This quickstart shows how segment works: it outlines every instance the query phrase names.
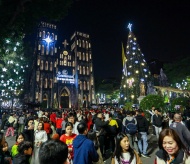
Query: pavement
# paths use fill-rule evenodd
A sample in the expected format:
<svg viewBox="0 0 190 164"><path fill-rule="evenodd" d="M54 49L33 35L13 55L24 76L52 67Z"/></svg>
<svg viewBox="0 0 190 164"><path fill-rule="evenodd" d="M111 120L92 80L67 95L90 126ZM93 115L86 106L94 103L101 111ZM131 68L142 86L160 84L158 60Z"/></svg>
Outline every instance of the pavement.
<svg viewBox="0 0 190 164"><path fill-rule="evenodd" d="M147 158L141 157L141 159L143 163L144 164L153 164L155 159L155 153L157 152L158 148L158 144L157 139L155 135L148 135L148 145L149 143L148 148L148 155L150 155L150 158ZM13 136L8 136L10 137L6 137L6 142L7 140L10 150L11 148L15 143L16 137L17 136L11 137ZM107 164L111 164L111 157L107 159L104 163Z"/></svg>

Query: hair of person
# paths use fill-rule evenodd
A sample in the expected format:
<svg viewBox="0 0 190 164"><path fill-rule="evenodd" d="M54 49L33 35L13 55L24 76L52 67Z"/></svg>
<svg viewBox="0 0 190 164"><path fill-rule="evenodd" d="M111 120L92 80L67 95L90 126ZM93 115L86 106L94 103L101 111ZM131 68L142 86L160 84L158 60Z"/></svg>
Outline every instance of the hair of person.
<svg viewBox="0 0 190 164"><path fill-rule="evenodd" d="M66 122L65 127L66 129L67 126L71 126L73 130L73 124L70 122Z"/></svg>
<svg viewBox="0 0 190 164"><path fill-rule="evenodd" d="M27 121L27 125L29 122L29 121L33 121L35 120L31 117L29 117Z"/></svg>
<svg viewBox="0 0 190 164"><path fill-rule="evenodd" d="M99 143L96 135L96 132L92 130L88 131L87 137L92 141L93 141L96 151L99 147Z"/></svg>
<svg viewBox="0 0 190 164"><path fill-rule="evenodd" d="M142 112L142 109L138 109L137 112L140 114L142 114L143 110Z"/></svg>
<svg viewBox="0 0 190 164"><path fill-rule="evenodd" d="M18 151L20 154L24 154L24 151L30 149L28 148L32 148L32 143L28 141L25 141L21 142L18 146Z"/></svg>
<svg viewBox="0 0 190 164"><path fill-rule="evenodd" d="M113 114L111 113L109 113L109 118L113 118Z"/></svg>
<svg viewBox="0 0 190 164"><path fill-rule="evenodd" d="M117 134L116 139L116 144L115 149L114 156L116 156L116 157L120 164L120 157L122 157L122 148L120 144L121 140L125 137L127 137L129 139L127 135L121 132ZM129 144L129 148L128 151L130 155L130 158L129 163L131 163L134 157L134 151Z"/></svg>
<svg viewBox="0 0 190 164"><path fill-rule="evenodd" d="M39 122L38 125L39 127L39 124L42 124L42 129L40 130L44 130L44 123L43 122Z"/></svg>
<svg viewBox="0 0 190 164"><path fill-rule="evenodd" d="M4 133L0 132L0 147L4 146L2 145L1 144L4 137Z"/></svg>
<svg viewBox="0 0 190 164"><path fill-rule="evenodd" d="M74 113L70 112L69 112L67 116L67 118L74 117L75 119L75 117Z"/></svg>
<svg viewBox="0 0 190 164"><path fill-rule="evenodd" d="M174 120L177 121L181 121L182 119L181 115L177 113L175 113L174 116Z"/></svg>
<svg viewBox="0 0 190 164"><path fill-rule="evenodd" d="M82 122L83 123L79 123L77 126L77 129L79 133L79 134L83 134L87 128L87 124L86 124Z"/></svg>
<svg viewBox="0 0 190 164"><path fill-rule="evenodd" d="M45 142L41 145L39 152L39 156L40 164L64 164L62 163L66 162L68 155L68 149L67 145L63 142L59 140L49 140Z"/></svg>
<svg viewBox="0 0 190 164"><path fill-rule="evenodd" d="M159 148L163 150L164 151L163 155L164 153L164 160L167 160L168 155L166 151L165 151L163 147L163 143L164 137L168 136L172 137L175 142L176 140L177 146L178 144L179 149L183 149L186 153L187 151L187 150L184 145L181 141L178 135L175 131L175 130L169 128L165 128L167 129L164 129L160 132L158 142Z"/></svg>
<svg viewBox="0 0 190 164"><path fill-rule="evenodd" d="M20 132L22 133L18 133L16 137L16 141L17 143L17 139L20 137L18 136L23 136L23 137L25 141L25 137L24 133Z"/></svg>

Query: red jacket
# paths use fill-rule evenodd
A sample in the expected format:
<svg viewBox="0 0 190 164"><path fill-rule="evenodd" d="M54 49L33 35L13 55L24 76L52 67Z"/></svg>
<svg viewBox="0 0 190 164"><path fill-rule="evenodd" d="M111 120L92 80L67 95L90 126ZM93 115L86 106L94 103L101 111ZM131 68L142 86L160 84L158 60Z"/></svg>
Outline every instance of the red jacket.
<svg viewBox="0 0 190 164"><path fill-rule="evenodd" d="M62 128L62 123L63 119L61 118L57 118L56 121L56 128Z"/></svg>
<svg viewBox="0 0 190 164"><path fill-rule="evenodd" d="M50 133L50 129L51 127L49 123L44 123L44 129L48 135Z"/></svg>
<svg viewBox="0 0 190 164"><path fill-rule="evenodd" d="M53 112L50 116L50 121L53 121L51 122L56 123L56 114L54 113Z"/></svg>

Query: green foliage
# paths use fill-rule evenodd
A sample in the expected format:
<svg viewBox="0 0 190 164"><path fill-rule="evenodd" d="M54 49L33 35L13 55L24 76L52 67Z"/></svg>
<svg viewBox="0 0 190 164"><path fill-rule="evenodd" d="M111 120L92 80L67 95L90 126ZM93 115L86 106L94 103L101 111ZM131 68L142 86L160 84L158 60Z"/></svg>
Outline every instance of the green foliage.
<svg viewBox="0 0 190 164"><path fill-rule="evenodd" d="M155 106L157 108L162 108L162 110L165 105L164 102L164 98L162 96L156 95L147 95L140 103L140 108L144 110L148 110L146 109L150 110L152 106Z"/></svg>
<svg viewBox="0 0 190 164"><path fill-rule="evenodd" d="M131 112L133 103L131 102L127 102L126 104L125 102L124 109L126 110L130 110Z"/></svg>
<svg viewBox="0 0 190 164"><path fill-rule="evenodd" d="M171 103L171 106L172 110L175 106L176 105L181 105L182 107L182 108L188 105L188 103L187 103L189 99L190 98L184 97L180 97L173 99Z"/></svg>
<svg viewBox="0 0 190 164"><path fill-rule="evenodd" d="M182 59L178 60L175 62L168 64L164 64L164 69L166 74L168 78L170 83L173 84L182 82L182 80L187 78L187 76L190 76L190 69L189 65L190 61L190 57L188 57L190 56L186 57Z"/></svg>

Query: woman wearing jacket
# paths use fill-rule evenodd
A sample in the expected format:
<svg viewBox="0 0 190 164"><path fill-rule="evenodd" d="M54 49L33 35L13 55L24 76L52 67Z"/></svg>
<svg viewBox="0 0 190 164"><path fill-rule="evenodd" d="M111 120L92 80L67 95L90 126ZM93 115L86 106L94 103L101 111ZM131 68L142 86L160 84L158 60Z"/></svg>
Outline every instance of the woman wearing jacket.
<svg viewBox="0 0 190 164"><path fill-rule="evenodd" d="M190 164L190 159L189 152L188 152L183 144L180 139L176 132L172 129L165 129L163 130L162 130L159 136L159 140L158 142L160 150L156 153L156 155L155 164Z"/></svg>

